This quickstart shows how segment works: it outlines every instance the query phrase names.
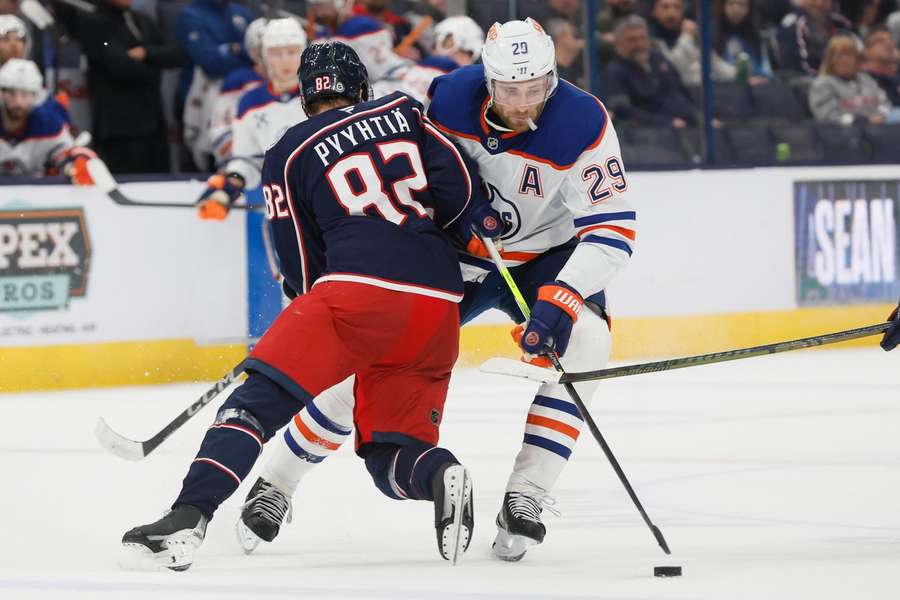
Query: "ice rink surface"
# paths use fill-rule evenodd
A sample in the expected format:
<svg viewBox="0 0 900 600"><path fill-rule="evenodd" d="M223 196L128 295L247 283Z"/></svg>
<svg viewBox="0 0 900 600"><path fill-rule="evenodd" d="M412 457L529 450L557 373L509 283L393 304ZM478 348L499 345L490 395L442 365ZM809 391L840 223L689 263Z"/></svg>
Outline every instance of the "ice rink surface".
<svg viewBox="0 0 900 600"><path fill-rule="evenodd" d="M481 599L620 598L797 599L898 598L900 553L900 354L872 349L804 352L603 382L592 411L650 515L666 536L674 554L667 558L656 545L593 439L586 430L555 492L562 517L545 514L548 538L517 564L500 563L490 556L495 517L522 432L525 414L537 384L468 371L454 373L441 442L456 453L474 474L477 525L471 549L455 569L437 556L430 503L392 502L375 491L361 461L346 446L305 479L295 500L293 521L276 541L244 557L232 530L239 506L257 471L218 512L189 572L126 572L117 567L119 539L129 527L157 519L175 496L187 466L216 410L217 400L143 462L131 464L105 452L92 437L94 421L101 414L123 435L146 439L206 389L206 384L0 395L0 457L6 482L0 495L3 541L0 545L0 598L5 600L59 598L198 599ZM683 578L654 579L653 565L683 565Z"/></svg>

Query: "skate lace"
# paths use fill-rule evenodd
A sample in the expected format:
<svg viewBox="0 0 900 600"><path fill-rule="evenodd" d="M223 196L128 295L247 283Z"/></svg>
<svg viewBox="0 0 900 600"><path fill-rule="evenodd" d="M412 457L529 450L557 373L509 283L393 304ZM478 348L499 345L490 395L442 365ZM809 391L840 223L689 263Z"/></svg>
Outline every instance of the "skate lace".
<svg viewBox="0 0 900 600"><path fill-rule="evenodd" d="M267 482L263 482L259 493L247 501L242 508L250 506L253 512L258 514L271 521L280 524L286 519L287 524L292 522L292 503L290 498L284 494L275 486Z"/></svg>
<svg viewBox="0 0 900 600"><path fill-rule="evenodd" d="M546 493L526 494L512 491L509 495L508 507L512 515L518 518L535 522L540 522L540 515L543 509L547 509L552 514L557 517L562 514L556 507L556 499Z"/></svg>

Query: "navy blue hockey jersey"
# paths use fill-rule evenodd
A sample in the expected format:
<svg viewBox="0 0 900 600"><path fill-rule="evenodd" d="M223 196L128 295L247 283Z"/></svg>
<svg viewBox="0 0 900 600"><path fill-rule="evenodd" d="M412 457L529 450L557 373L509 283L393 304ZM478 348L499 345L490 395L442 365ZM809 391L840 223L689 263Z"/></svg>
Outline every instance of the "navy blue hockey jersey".
<svg viewBox="0 0 900 600"><path fill-rule="evenodd" d="M286 283L297 293L306 293L314 283L329 280L354 281L386 288L460 301L464 289L455 253L440 230L454 223L472 202L486 202L473 163L423 116L422 104L405 95L397 93L376 100L326 112L290 128L266 153L262 180L267 216L271 223L274 242Z"/></svg>

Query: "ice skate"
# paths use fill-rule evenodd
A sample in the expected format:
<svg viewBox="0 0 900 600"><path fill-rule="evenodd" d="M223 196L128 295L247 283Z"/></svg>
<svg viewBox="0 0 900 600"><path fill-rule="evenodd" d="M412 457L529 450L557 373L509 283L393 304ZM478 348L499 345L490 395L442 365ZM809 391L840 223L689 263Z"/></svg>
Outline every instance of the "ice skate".
<svg viewBox="0 0 900 600"><path fill-rule="evenodd" d="M544 506L551 506L554 502L547 494L531 495L519 492L507 492L504 498L503 505L496 521L498 532L493 545L494 552L497 557L503 560L512 562L521 560L530 546L541 544L547 531L541 520L541 514Z"/></svg>
<svg viewBox="0 0 900 600"><path fill-rule="evenodd" d="M292 508L291 499L276 486L260 477L255 483L248 494L239 519L236 525L238 539L245 553L249 554L256 548L261 541L272 542L278 534L282 523L286 521L290 524L292 516Z"/></svg>
<svg viewBox="0 0 900 600"><path fill-rule="evenodd" d="M435 524L438 547L442 557L455 565L457 561L468 548L474 529L474 516L472 496L472 482L468 471L460 464L449 464L436 472L432 482L435 510Z"/></svg>
<svg viewBox="0 0 900 600"><path fill-rule="evenodd" d="M137 526L124 534L122 541L124 552L122 563L123 568L140 570L164 567L177 571L187 570L192 565L194 552L201 544L204 538L208 521L197 508L185 505L174 508L161 519L151 524Z"/></svg>

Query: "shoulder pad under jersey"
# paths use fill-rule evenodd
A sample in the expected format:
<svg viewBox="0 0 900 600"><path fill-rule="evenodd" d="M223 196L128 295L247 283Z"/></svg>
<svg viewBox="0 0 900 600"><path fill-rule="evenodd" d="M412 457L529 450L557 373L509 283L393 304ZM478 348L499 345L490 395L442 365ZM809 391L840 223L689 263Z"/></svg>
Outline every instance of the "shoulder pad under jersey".
<svg viewBox="0 0 900 600"><path fill-rule="evenodd" d="M268 85L260 85L245 92L241 97L238 104L238 108L236 114L236 118L240 119L245 115L252 110L260 108L278 100L270 91Z"/></svg>
<svg viewBox="0 0 900 600"><path fill-rule="evenodd" d="M484 81L483 65L469 65L455 70L448 74L437 77L432 81L428 94L430 101L428 112L429 117L445 129L460 133L464 136L479 136L481 132L479 125L479 111L487 97L487 91Z"/></svg>

